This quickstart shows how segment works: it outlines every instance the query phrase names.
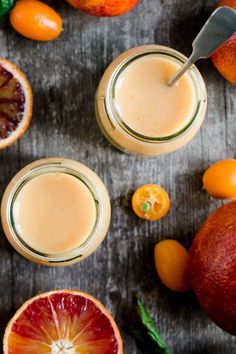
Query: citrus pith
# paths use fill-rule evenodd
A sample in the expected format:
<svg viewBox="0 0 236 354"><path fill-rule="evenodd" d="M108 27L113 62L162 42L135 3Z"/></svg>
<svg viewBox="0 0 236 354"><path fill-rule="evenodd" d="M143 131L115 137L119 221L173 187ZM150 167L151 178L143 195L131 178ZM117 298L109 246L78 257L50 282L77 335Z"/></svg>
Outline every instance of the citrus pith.
<svg viewBox="0 0 236 354"><path fill-rule="evenodd" d="M63 290L41 294L29 300L18 310L9 323L6 329L4 337L4 354L69 354L123 354L123 349L121 337L117 325L110 314L99 301L87 294L79 291Z"/></svg>

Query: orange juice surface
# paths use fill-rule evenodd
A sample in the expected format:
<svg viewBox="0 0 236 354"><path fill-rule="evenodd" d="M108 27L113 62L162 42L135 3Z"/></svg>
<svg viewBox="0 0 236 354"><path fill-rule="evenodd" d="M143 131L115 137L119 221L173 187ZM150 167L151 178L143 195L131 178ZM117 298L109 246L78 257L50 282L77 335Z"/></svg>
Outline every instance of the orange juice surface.
<svg viewBox="0 0 236 354"><path fill-rule="evenodd" d="M189 74L185 74L173 87L168 87L167 82L179 69L180 65L167 58L153 55L149 55L135 60L125 68L118 78L115 89L115 106L118 113L121 118L126 125L137 133L150 137L165 137L177 133L187 125L193 116L196 109L196 96L194 84Z"/></svg>
<svg viewBox="0 0 236 354"><path fill-rule="evenodd" d="M57 254L71 250L81 245L88 237L92 231L96 220L96 207L93 196L87 186L79 179L71 175L64 173L52 173L43 174L33 178L24 185L18 194L15 201L13 211L13 215L15 227L19 235L23 240L27 244L35 250L47 254Z"/></svg>

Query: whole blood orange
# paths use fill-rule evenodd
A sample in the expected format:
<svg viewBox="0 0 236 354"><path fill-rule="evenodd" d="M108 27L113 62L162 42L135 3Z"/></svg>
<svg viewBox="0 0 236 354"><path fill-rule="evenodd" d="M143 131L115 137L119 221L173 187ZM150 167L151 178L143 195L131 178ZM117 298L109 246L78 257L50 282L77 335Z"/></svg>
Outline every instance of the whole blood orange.
<svg viewBox="0 0 236 354"><path fill-rule="evenodd" d="M113 16L119 16L124 14L132 9L139 1L140 0L66 0L68 3L76 9L80 10L89 14L93 16L97 16L101 17L106 16L110 17Z"/></svg>
<svg viewBox="0 0 236 354"><path fill-rule="evenodd" d="M236 58L236 33L235 33L224 43L215 51L211 57L212 62L223 77L233 84L236 85L236 64L235 66ZM231 7L236 10L236 0L220 0L217 6L219 7L226 6Z"/></svg>
<svg viewBox="0 0 236 354"><path fill-rule="evenodd" d="M18 139L24 132L27 128L31 120L32 114L33 97L31 87L26 77L22 71L12 63L6 59L0 58L0 150L10 145Z"/></svg>
<svg viewBox="0 0 236 354"><path fill-rule="evenodd" d="M122 342L118 328L116 324L111 316L101 303L91 296L83 292L66 290L54 291L39 295L26 302L16 313L7 326L4 337L4 354L77 354L123 354L123 349Z"/></svg>
<svg viewBox="0 0 236 354"><path fill-rule="evenodd" d="M197 297L201 305L211 320L224 330L236 336L236 200L224 205L210 215L198 232L190 250L190 278Z"/></svg>

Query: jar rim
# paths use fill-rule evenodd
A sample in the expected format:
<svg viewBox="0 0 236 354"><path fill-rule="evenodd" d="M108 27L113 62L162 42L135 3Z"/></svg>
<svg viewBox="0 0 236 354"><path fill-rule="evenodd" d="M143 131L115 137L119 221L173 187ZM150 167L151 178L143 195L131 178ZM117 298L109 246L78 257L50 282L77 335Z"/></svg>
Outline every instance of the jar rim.
<svg viewBox="0 0 236 354"><path fill-rule="evenodd" d="M6 214L8 226L12 236L17 244L22 249L29 255L39 260L46 261L49 263L66 263L74 260L83 257L83 253L90 245L93 241L101 224L102 216L102 204L99 196L92 182L84 174L73 168L65 165L61 162L46 162L33 167L21 177L12 190L8 198ZM88 189L92 196L95 204L96 216L92 231L83 243L75 248L62 253L49 254L36 250L26 243L16 230L13 212L14 203L19 193L26 184L35 177L48 173L64 173L74 177L81 181Z"/></svg>
<svg viewBox="0 0 236 354"><path fill-rule="evenodd" d="M116 83L120 76L126 68L136 60L149 55L157 55L161 57L167 57L176 62L183 64L186 62L187 58L181 53L171 48L158 45L149 45L147 50L146 46L137 47L136 49L141 49L134 54L131 54L120 63L113 72L110 78L107 88L107 93L105 97L104 102L106 113L111 124L114 128L118 127L129 136L140 141L151 143L160 143L174 140L180 137L192 128L205 105L207 98L205 83L203 78L196 66L194 65L187 71L193 83L196 95L196 106L193 114L187 124L177 132L167 136L147 136L137 132L127 125L122 119L115 108L114 100Z"/></svg>

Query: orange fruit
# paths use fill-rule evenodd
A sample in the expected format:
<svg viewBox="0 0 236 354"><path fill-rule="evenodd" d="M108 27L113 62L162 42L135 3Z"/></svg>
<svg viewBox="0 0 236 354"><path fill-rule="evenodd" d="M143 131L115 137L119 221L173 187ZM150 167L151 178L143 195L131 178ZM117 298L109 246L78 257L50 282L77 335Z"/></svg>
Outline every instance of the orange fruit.
<svg viewBox="0 0 236 354"><path fill-rule="evenodd" d="M165 240L156 244L154 252L154 257L156 270L159 277L163 284L168 288L173 291L179 292L183 292L188 291L191 287L189 278L188 274L189 266L189 254L187 250L178 242L174 240Z"/></svg>
<svg viewBox="0 0 236 354"><path fill-rule="evenodd" d="M165 216L169 210L170 206L170 201L169 197L167 193L163 188L158 185L152 184L146 184L137 189L134 194L132 198L132 205L133 209L137 216L143 219L148 220L157 220Z"/></svg>
<svg viewBox="0 0 236 354"><path fill-rule="evenodd" d="M192 244L190 251L190 257L189 272L193 289L201 306L208 316L213 321L224 330L235 336L236 336L236 200L225 204L212 213L208 217L199 230Z"/></svg>
<svg viewBox="0 0 236 354"><path fill-rule="evenodd" d="M236 159L229 159L227 160L222 160L217 162L208 168L205 172L203 178L203 186L207 191L209 195L217 199L229 199L236 198Z"/></svg>
<svg viewBox="0 0 236 354"><path fill-rule="evenodd" d="M56 290L39 295L27 301L16 313L10 321L5 331L3 349L4 354L45 354L49 353L54 354L58 353L71 354L123 354L123 349L121 337L117 326L110 314L99 301L87 294L79 291L65 290Z"/></svg>
<svg viewBox="0 0 236 354"><path fill-rule="evenodd" d="M122 15L128 12L132 9L138 4L139 0L67 0L68 3L76 9L80 10L89 14L89 15L102 17L107 16L107 17L118 16Z"/></svg>
<svg viewBox="0 0 236 354"><path fill-rule="evenodd" d="M0 150L10 145L18 139L26 130L31 120L32 114L33 99L31 87L24 73L15 65L6 59L0 58Z"/></svg>
<svg viewBox="0 0 236 354"><path fill-rule="evenodd" d="M15 6L10 14L10 22L14 29L19 33L25 37L30 39L42 41L50 41L55 39L61 34L62 28L62 20L59 14L46 4L40 1L34 0L21 0L16 2Z"/></svg>
<svg viewBox="0 0 236 354"><path fill-rule="evenodd" d="M235 64L236 60L236 33L235 33L227 40L212 54L211 59L213 63L221 75L227 80L234 85L236 85L236 68ZM217 7L227 6L232 8L236 11L236 0L220 0L217 5Z"/></svg>

